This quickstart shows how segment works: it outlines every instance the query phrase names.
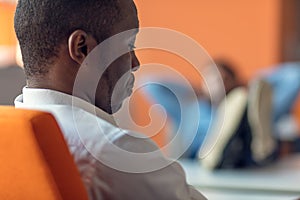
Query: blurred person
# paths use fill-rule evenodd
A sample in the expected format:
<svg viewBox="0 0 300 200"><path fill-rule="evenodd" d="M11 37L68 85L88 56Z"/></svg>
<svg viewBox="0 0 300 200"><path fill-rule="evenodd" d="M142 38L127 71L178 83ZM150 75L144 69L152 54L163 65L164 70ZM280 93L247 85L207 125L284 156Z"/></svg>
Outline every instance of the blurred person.
<svg viewBox="0 0 300 200"><path fill-rule="evenodd" d="M266 81L272 86L273 92L273 114L272 112L273 120L273 124L275 128L276 133L278 137L283 139L297 136L299 132L299 126L293 116L292 110L300 93L300 62L289 62L287 63L282 63L275 66L270 70L265 72L262 72L259 76Z"/></svg>
<svg viewBox="0 0 300 200"><path fill-rule="evenodd" d="M52 112L59 124L79 170L89 195L90 199L190 199L206 199L196 189L186 183L184 171L178 163L166 159L156 145L148 138L136 137L135 133L117 127L111 115L121 107L124 99L131 95L134 78L133 74L139 67L139 61L135 55L134 46L137 31L130 31L119 43L109 43L105 51L97 52L97 59L101 58L97 66L92 65L95 60L86 58L92 55L97 46L108 38L116 34L139 27L136 7L132 0L41 0L19 0L15 16L15 29L20 45L26 76L27 86L23 88L23 94L16 98L15 103L16 107L42 110ZM107 69L102 69L102 62L107 61L101 55L109 55L117 49L125 49L126 53L114 60ZM82 88L76 93L75 83L79 77ZM96 82L96 94L92 92L90 88ZM86 76L77 77L82 68ZM100 78L99 70L106 70ZM149 152L156 152L149 156ZM138 158L132 159L137 154ZM122 168L127 166L127 171ZM116 86L120 80L121 84Z"/></svg>
<svg viewBox="0 0 300 200"><path fill-rule="evenodd" d="M193 101L191 95L184 85L171 80L162 80L156 77L158 76L153 77L149 76L146 80L156 81L156 83L147 84L143 89L144 93L149 100L153 102L158 103L165 108L169 118L171 119L174 133L178 131L182 118L186 118L190 121L194 118L193 114L193 110L199 107L200 115L198 131L192 144L189 149L185 152L184 157L195 158L197 157L197 153L202 143L212 121L214 117L216 108L224 96L218 98L218 101L212 102L211 100L211 96L217 96L222 93L217 90L217 87L211 86L211 92L217 93L213 95L210 94L208 88L204 83L197 86L193 86L195 94L197 95L198 100L197 102ZM233 89L242 85L241 82L236 74L228 63L222 60L216 60L216 65L224 82L225 94L227 94ZM182 124L183 128L185 132L182 139L185 144L194 134L187 130L190 128L189 124ZM182 99L183 101L179 103L178 99ZM180 103L182 103L183 108L181 108ZM177 94L173 94L175 90ZM179 94L179 98L175 97Z"/></svg>
<svg viewBox="0 0 300 200"><path fill-rule="evenodd" d="M173 124L173 133L179 134L182 140L183 146L186 146L188 141L195 137L192 143L183 156L194 159L197 158L199 150L208 135L216 135L220 134L221 139L216 144L211 153L202 159L202 163L212 169L221 168L229 168L248 167L260 165L273 159L273 152L275 152L275 147L268 121L268 114L271 110L265 105L259 112L262 103L271 103L264 100L269 97L270 89L266 84L268 83L259 81L252 84L248 93L248 88L244 86L230 64L221 60L214 61L223 80L226 98L222 95L216 102L212 102L210 97L221 94L217 86L207 86L203 84L200 89L195 86L195 90L198 97L197 101L191 100L186 88L182 85L171 81L164 81L153 78L157 83L148 84L143 88L145 96L152 101L160 104L165 108L167 113ZM190 123L194 118L194 110L199 108L200 112L199 126L197 128L197 133L191 132L192 128ZM219 107L223 107L225 105L230 115L223 119L219 119ZM262 117L263 115L265 125L257 124ZM221 129L215 129L220 125L225 126ZM182 126L181 132L178 131L179 126ZM213 133L217 131L224 131L221 133ZM266 140L266 145L260 140ZM184 99L180 103L178 99ZM207 79L215 77L204 77ZM208 92L217 93L213 95ZM253 96L251 101L249 95ZM266 93L266 98L262 93ZM176 90L176 94L172 93ZM210 87L210 92L207 88ZM259 116L254 113L259 113Z"/></svg>

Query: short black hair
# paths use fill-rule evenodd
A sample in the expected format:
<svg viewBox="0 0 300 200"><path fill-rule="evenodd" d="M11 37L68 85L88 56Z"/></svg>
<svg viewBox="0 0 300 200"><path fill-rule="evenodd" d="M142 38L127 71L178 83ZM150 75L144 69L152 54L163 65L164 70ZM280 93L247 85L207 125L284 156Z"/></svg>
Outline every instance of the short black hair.
<svg viewBox="0 0 300 200"><path fill-rule="evenodd" d="M69 35L76 30L80 29L94 36L99 43L111 36L111 31L113 26L121 17L119 0L18 0L14 21L14 26L16 34L20 44L25 71L27 77L38 75L45 75L49 70L48 68L58 55L61 44L67 44Z"/></svg>
<svg viewBox="0 0 300 200"><path fill-rule="evenodd" d="M215 59L215 63L218 68L220 68L234 79L238 78L237 77L237 73L236 73L232 64L226 60L222 59Z"/></svg>

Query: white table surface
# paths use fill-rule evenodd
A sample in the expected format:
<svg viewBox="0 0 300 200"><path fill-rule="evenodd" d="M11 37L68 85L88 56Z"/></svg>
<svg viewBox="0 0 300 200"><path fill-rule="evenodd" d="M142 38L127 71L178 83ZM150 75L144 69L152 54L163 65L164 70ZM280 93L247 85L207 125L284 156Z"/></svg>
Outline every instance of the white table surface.
<svg viewBox="0 0 300 200"><path fill-rule="evenodd" d="M237 170L225 170L209 171L201 167L200 163L196 161L182 160L180 161L186 173L188 182L197 188L211 200L215 199L246 200L260 200L297 199L300 195L300 155L295 155L280 160L269 166L257 169Z"/></svg>

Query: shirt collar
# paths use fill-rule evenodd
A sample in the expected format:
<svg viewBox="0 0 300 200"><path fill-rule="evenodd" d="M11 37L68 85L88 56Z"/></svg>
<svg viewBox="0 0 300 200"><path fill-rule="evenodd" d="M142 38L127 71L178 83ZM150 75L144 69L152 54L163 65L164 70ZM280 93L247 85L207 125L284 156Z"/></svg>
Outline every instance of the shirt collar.
<svg viewBox="0 0 300 200"><path fill-rule="evenodd" d="M48 89L32 88L24 87L23 90L23 95L19 96L16 100L17 103L21 101L24 105L28 106L33 105L47 105L51 104L60 105L68 105L77 107L82 109L86 111L103 119L116 126L116 122L114 121L113 116L108 114L102 110L88 102L83 100L79 98L68 94L53 90Z"/></svg>

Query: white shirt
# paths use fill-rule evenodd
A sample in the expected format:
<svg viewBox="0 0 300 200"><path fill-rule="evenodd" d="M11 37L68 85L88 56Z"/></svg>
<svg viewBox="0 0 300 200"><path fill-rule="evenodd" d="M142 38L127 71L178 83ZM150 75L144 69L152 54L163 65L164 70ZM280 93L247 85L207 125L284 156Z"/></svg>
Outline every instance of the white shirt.
<svg viewBox="0 0 300 200"><path fill-rule="evenodd" d="M116 127L112 116L89 103L76 97L52 90L42 89L32 89L24 87L23 91L23 95L18 96L15 101L15 106L18 108L36 109L49 112L53 114L61 128L71 153L73 156L88 192L90 199L95 200L103 199L148 200L152 199L167 200L180 200L195 199L200 200L207 199L195 189L186 183L185 174L183 170L179 164L166 159L154 143L149 138L141 138L141 134L138 134Z"/></svg>

